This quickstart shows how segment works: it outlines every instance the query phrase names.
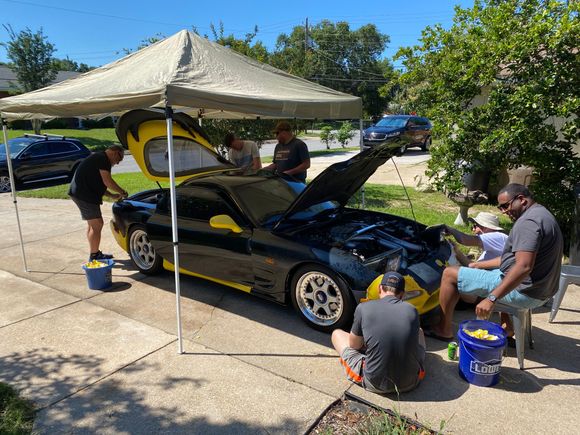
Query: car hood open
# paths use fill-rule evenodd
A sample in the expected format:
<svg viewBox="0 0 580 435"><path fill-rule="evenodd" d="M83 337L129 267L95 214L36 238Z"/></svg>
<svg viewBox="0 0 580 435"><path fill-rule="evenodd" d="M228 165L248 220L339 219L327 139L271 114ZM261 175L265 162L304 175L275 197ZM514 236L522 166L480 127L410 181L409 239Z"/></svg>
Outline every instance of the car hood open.
<svg viewBox="0 0 580 435"><path fill-rule="evenodd" d="M333 164L326 169L311 182L306 187L288 208L278 223L278 225L288 217L313 205L327 201L336 201L343 207L376 170L394 155L399 148L395 143L385 143L378 146L364 151L345 161Z"/></svg>

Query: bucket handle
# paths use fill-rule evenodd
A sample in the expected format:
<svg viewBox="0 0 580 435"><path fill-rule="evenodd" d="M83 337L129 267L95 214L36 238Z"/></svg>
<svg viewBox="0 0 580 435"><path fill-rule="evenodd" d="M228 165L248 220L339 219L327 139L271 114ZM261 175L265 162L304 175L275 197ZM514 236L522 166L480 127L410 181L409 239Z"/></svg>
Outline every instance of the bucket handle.
<svg viewBox="0 0 580 435"><path fill-rule="evenodd" d="M472 358L470 359L478 361L480 360L476 358L469 352L464 343L463 348L463 350ZM505 345L502 349L502 355L500 360L500 364L503 363L504 358L505 351L504 353L505 347ZM461 350L460 348L460 352L461 354Z"/></svg>

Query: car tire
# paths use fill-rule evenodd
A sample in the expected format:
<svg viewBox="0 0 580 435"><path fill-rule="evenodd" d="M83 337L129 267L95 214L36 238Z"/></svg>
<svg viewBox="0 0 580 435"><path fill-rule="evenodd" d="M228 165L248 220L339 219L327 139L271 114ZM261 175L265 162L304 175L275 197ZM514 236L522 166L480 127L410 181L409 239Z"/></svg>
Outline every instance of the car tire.
<svg viewBox="0 0 580 435"><path fill-rule="evenodd" d="M157 254L150 241L144 225L136 225L130 228L129 235L128 252L132 262L139 271L148 275L153 275L159 273L162 269L162 263L163 259Z"/></svg>
<svg viewBox="0 0 580 435"><path fill-rule="evenodd" d="M11 185L10 181L9 174L5 173L1 173L3 174L0 174L0 193L6 193L11 192Z"/></svg>
<svg viewBox="0 0 580 435"><path fill-rule="evenodd" d="M426 138L422 146L421 147L422 151L427 152L429 152L432 142L432 141L431 137L427 137L429 138Z"/></svg>
<svg viewBox="0 0 580 435"><path fill-rule="evenodd" d="M313 328L325 332L330 332L338 328L346 328L350 326L355 306L353 298L347 284L338 276L328 268L318 265L308 265L300 268L294 273L290 290L292 304L302 319Z"/></svg>

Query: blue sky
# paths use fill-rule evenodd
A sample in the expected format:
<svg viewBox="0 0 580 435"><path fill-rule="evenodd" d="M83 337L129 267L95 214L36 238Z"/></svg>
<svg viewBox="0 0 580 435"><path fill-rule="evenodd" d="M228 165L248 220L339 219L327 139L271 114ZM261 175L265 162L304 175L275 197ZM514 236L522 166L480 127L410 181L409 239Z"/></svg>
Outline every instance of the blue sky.
<svg viewBox="0 0 580 435"><path fill-rule="evenodd" d="M157 34L169 36L183 29L190 29L194 25L201 34L210 34L210 23L218 24L223 21L225 33L240 37L252 31L256 24L259 30L256 40L262 41L271 51L274 47L277 36L281 33L290 33L295 25L303 25L307 16L310 25L325 19L333 21L346 21L355 29L367 23L374 23L380 31L390 36L391 41L383 56L390 57L402 46L415 45L423 27L439 23L448 28L452 21L454 5L459 4L464 7L472 7L473 0L430 0L363 2L335 0L248 1L244 2L227 0L198 2L183 0L156 1L146 0L104 0L89 2L66 0L0 0L0 24L9 25L17 32L28 27L34 32L42 28L49 41L56 47L55 57L65 58L95 66L100 66L122 57L122 48L134 48L143 40ZM9 40L7 31L0 27L0 41L5 42ZM0 46L0 61L7 62L6 49Z"/></svg>

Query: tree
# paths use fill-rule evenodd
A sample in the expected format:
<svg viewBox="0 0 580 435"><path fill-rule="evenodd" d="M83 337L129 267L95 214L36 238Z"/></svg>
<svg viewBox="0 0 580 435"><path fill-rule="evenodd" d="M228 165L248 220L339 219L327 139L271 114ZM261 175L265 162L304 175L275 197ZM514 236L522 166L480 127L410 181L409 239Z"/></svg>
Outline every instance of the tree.
<svg viewBox="0 0 580 435"><path fill-rule="evenodd" d="M232 34L225 36L223 23L221 21L217 30L213 24L210 24L210 28L215 42L221 45L229 48L248 57L252 58L264 63L267 63L269 59L269 55L268 51L261 41L257 41L252 46L252 42L258 33L258 27L254 26L254 31L246 34L244 39L238 39Z"/></svg>
<svg viewBox="0 0 580 435"><path fill-rule="evenodd" d="M93 68L84 63L79 64L75 61L71 60L68 57L64 59L56 59L58 58L53 59L53 65L56 71L65 71L84 72L88 72Z"/></svg>
<svg viewBox="0 0 580 435"><path fill-rule="evenodd" d="M330 145L333 143L336 138L335 134L332 131L332 127L326 125L321 128L320 135L320 140L324 143L325 143L327 149L330 149Z"/></svg>
<svg viewBox="0 0 580 435"><path fill-rule="evenodd" d="M49 42L41 29L34 33L28 28L16 34L10 25L4 25L10 37L10 42L0 44L6 48L7 52L7 56L12 62L9 66L16 75L18 80L18 89L22 92L28 92L45 87L56 78L57 71L54 66L52 56L55 50L54 46ZM36 133L40 133L40 122L33 122L33 126Z"/></svg>
<svg viewBox="0 0 580 435"><path fill-rule="evenodd" d="M18 87L23 92L29 92L47 86L51 81L55 79L57 71L54 67L52 60L52 56L55 50L54 46L49 42L41 29L34 33L28 28L16 34L10 25L4 25L10 37L10 42L0 44L6 48L7 52L7 56L12 62L9 66L14 72L18 79Z"/></svg>
<svg viewBox="0 0 580 435"><path fill-rule="evenodd" d="M347 143L354 137L355 133L350 122L344 121L338 131L336 135L337 140L344 149Z"/></svg>
<svg viewBox="0 0 580 435"><path fill-rule="evenodd" d="M580 128L580 83L578 45L580 30L577 2L564 3L550 0L476 0L472 9L456 8L453 26L448 30L435 26L424 29L418 46L401 49L397 55L403 60L407 70L400 79L407 98L407 108L428 115L434 122L435 132L441 140L441 145L432 149L428 173L438 188L456 191L461 187L463 174L457 163L463 160L471 170L484 169L496 177L500 169L525 165L533 168L535 180L531 187L537 199L554 213L565 233L569 233L574 207L573 185L580 179L580 159L572 153ZM556 129L554 119L562 120L562 126Z"/></svg>
<svg viewBox="0 0 580 435"><path fill-rule="evenodd" d="M326 19L306 30L304 26L296 26L290 35L282 34L278 37L275 50L271 57L271 64L278 68L336 90L359 96L363 99L363 108L368 115L382 113L388 99L386 94L381 96L379 89L394 78L394 70L389 61L379 59L389 40L388 36L379 32L373 24L367 24L353 31L347 22L332 23Z"/></svg>

